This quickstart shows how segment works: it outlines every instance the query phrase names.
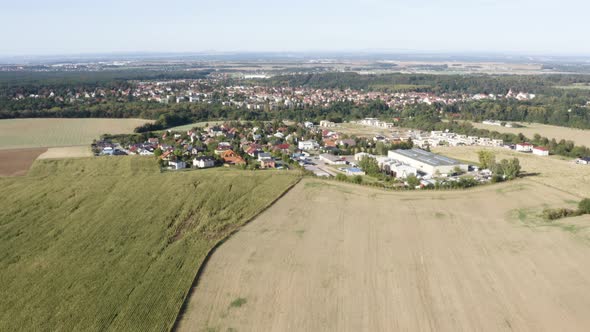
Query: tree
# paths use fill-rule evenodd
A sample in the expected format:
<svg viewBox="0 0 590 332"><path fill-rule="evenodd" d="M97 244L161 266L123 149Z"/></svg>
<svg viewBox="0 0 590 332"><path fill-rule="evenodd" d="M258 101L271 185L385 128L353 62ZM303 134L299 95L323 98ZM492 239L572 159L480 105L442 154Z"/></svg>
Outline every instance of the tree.
<svg viewBox="0 0 590 332"><path fill-rule="evenodd" d="M480 166L483 169L492 169L496 163L495 156L495 155L492 151L486 150L480 150L479 152L478 150L478 155Z"/></svg>
<svg viewBox="0 0 590 332"><path fill-rule="evenodd" d="M590 214L590 198L584 198L586 199L581 200L578 205L578 211L582 214Z"/></svg>
<svg viewBox="0 0 590 332"><path fill-rule="evenodd" d="M498 164L494 168L494 173L503 177L504 179L509 180L513 179L519 176L521 169L520 163L518 158L514 158L509 160L504 159Z"/></svg>
<svg viewBox="0 0 590 332"><path fill-rule="evenodd" d="M420 185L420 180L414 175L409 175L406 179L406 181L408 185L411 189L413 189L419 185Z"/></svg>
<svg viewBox="0 0 590 332"><path fill-rule="evenodd" d="M163 153L162 149L160 148L158 148L154 150L154 156L156 157L160 157Z"/></svg>
<svg viewBox="0 0 590 332"><path fill-rule="evenodd" d="M368 175L372 176L376 176L380 174L380 171L379 166L376 159L368 156L364 156L359 162L359 165L364 172Z"/></svg>

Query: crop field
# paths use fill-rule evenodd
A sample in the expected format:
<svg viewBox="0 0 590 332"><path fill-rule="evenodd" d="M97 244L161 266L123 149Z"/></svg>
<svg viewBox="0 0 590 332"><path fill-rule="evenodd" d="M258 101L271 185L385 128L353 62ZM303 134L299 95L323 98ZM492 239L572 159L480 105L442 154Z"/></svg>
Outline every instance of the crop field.
<svg viewBox="0 0 590 332"><path fill-rule="evenodd" d="M95 119L91 118L79 119L47 118L36 118L34 119L16 119L0 120L0 149L67 146L78 145L89 145L93 139L97 139L101 134L121 134L133 132L133 129L149 121L141 119Z"/></svg>
<svg viewBox="0 0 590 332"><path fill-rule="evenodd" d="M0 201L0 324L0 331L164 331L172 327L186 295L204 258L214 245L270 204L300 178L296 173L275 171L253 172L224 169L160 173L152 157L118 157L36 161L26 177L0 178L0 186L5 194Z"/></svg>
<svg viewBox="0 0 590 332"><path fill-rule="evenodd" d="M390 331L493 331L508 330L531 331L587 331L590 327L590 267L587 263L590 252L590 215L548 222L537 217L544 207L574 207L581 196L590 196L590 166L584 169L564 160L520 154L525 171L541 173L506 183L484 186L464 191L436 191L392 192L322 180L305 179L276 203L220 246L210 258L188 302L187 310L178 327L178 331ZM461 149L454 154L466 159L476 160L476 149ZM548 175L563 172L555 181Z"/></svg>
<svg viewBox="0 0 590 332"><path fill-rule="evenodd" d="M562 139L570 140L579 145L590 146L590 130L577 129L573 128L548 125L536 123L520 123L526 127L520 128L510 128L485 124L481 123L472 122L473 126L477 128L500 132L501 133L508 133L517 134L521 133L527 137L531 138L536 134L546 137L550 139L554 138L558 141Z"/></svg>

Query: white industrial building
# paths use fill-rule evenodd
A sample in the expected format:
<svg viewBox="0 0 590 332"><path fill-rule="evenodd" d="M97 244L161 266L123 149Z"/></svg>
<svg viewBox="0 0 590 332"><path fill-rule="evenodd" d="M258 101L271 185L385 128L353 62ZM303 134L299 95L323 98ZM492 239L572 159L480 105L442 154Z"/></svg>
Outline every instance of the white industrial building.
<svg viewBox="0 0 590 332"><path fill-rule="evenodd" d="M463 171L468 171L468 165L457 160L436 154L417 148L406 150L398 149L389 151L388 156L389 158L410 166L421 172L428 174L426 175L443 174L448 174L453 173L456 167L457 167Z"/></svg>

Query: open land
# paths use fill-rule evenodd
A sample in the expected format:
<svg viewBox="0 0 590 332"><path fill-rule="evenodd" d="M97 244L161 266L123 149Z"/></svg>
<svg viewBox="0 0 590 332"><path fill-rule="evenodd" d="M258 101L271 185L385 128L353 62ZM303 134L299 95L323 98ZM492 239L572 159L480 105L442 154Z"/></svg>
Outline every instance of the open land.
<svg viewBox="0 0 590 332"><path fill-rule="evenodd" d="M265 330L288 331L316 330L343 331L423 330L436 331L510 330L531 331L586 331L590 326L590 267L586 263L590 250L590 216L570 218L555 222L545 222L538 216L544 207L574 207L581 197L590 195L590 167L551 157L546 158L518 153L523 169L529 173L540 173L514 181L462 191L391 192L328 181L306 179L292 189L288 194L229 239L211 256L195 288L178 330L251 331ZM445 154L467 160L476 160L478 148L446 148ZM513 152L496 149L499 158L512 157Z"/></svg>
<svg viewBox="0 0 590 332"><path fill-rule="evenodd" d="M115 157L36 161L26 177L0 177L0 188L7 193L0 202L0 294L0 331L68 330L73 331L163 331L171 328L200 265L211 248L270 204L299 179L296 173L275 171L249 172L222 168L196 171L162 173L151 157Z"/></svg>
<svg viewBox="0 0 590 332"><path fill-rule="evenodd" d="M90 118L74 119L52 118L35 118L33 119L16 119L0 120L0 149L32 148L33 147L52 147L82 145L89 145L102 134L119 134L132 133L134 128L151 121L140 119L100 119Z"/></svg>
<svg viewBox="0 0 590 332"><path fill-rule="evenodd" d="M590 130L586 130L573 128L548 125L536 123L522 123L516 122L526 127L520 128L510 128L499 126L489 125L481 123L472 122L473 126L477 128L500 132L501 133L508 133L517 134L521 133L527 137L531 138L536 134L546 137L550 139L554 138L558 141L562 139L573 141L576 145L590 146Z"/></svg>

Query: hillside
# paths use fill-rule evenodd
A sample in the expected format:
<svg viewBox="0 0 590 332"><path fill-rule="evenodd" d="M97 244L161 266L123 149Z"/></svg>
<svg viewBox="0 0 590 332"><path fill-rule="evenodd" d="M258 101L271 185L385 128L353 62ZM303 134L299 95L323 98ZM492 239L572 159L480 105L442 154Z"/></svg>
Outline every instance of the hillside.
<svg viewBox="0 0 590 332"><path fill-rule="evenodd" d="M66 160L44 160L36 162L28 176L19 178L0 178L0 185L6 194L0 202L0 303L0 331L62 330L95 331L101 330L138 331L161 331L171 328L203 258L215 244L266 207L299 179L295 174L283 172L251 172L223 169L161 174L151 158L121 157Z"/></svg>

